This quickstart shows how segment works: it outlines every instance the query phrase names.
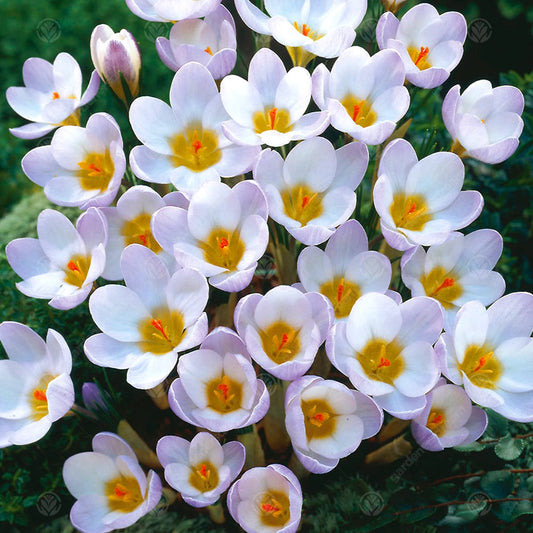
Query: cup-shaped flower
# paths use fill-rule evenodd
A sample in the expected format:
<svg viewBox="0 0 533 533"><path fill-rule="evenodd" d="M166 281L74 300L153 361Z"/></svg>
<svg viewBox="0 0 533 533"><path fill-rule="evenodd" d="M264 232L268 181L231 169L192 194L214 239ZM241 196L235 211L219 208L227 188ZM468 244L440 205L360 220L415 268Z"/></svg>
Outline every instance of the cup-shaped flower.
<svg viewBox="0 0 533 533"><path fill-rule="evenodd" d="M324 242L333 234L335 227L346 221L353 212L356 202L355 189L362 180L368 164L368 148L362 143L350 143L336 150L328 140L322 137L316 137L301 142L291 150L284 161L280 154L274 150L266 149L261 153L255 166L253 176L265 193L268 203L270 217L284 226L291 235L304 244L315 245Z"/></svg>
<svg viewBox="0 0 533 533"><path fill-rule="evenodd" d="M319 347L324 341L333 321L333 309L327 298L320 294L312 292L304 294L294 287L279 285L263 295L256 293L244 297L236 305L234 320L238 333L244 341L253 360L265 370L279 379L291 381L303 375L311 367Z"/></svg>
<svg viewBox="0 0 533 533"><path fill-rule="evenodd" d="M83 533L105 533L130 526L154 508L158 503L162 494L161 480L155 472L150 470L147 476L140 466L133 450L123 439L112 433L102 432L94 436L92 443L93 451L76 454L67 459L63 467L63 479L68 490L76 499L70 513L70 519L74 527Z"/></svg>
<svg viewBox="0 0 533 533"><path fill-rule="evenodd" d="M44 188L44 193L50 201L58 205L79 207L85 209L92 206L96 207L107 206L113 201L119 189L126 166L126 161L120 129L113 117L106 113L97 113L90 117L85 128L78 126L64 126L55 131L50 145L42 146L32 149L22 160L22 168L31 181Z"/></svg>
<svg viewBox="0 0 533 533"><path fill-rule="evenodd" d="M483 196L477 191L461 191L464 180L464 165L456 154L445 152L434 153L418 161L416 154L412 146L405 139L397 139L389 144L384 151L380 163L377 180L373 193L374 205L381 219L381 230L388 244L393 248L403 251L417 245L429 246L443 243L449 236L452 231L465 227L478 217L483 207Z"/></svg>
<svg viewBox="0 0 533 533"><path fill-rule="evenodd" d="M411 419L419 415L427 404L425 396L436 384L440 373L433 345L442 331L443 318L440 306L435 300L425 297L416 297L398 305L391 297L377 293L367 293L356 301L347 320L334 324L326 342L326 352L334 366L348 377L357 390L372 397L381 408L398 418Z"/></svg>
<svg viewBox="0 0 533 533"><path fill-rule="evenodd" d="M1 322L0 327L0 340L9 359L0 360L0 449L14 444L21 445L32 443L42 438L48 431L53 423L67 413L74 403L74 389L70 374L72 363L71 354L63 336L49 328L45 342L40 336L27 326L16 322Z"/></svg>
<svg viewBox="0 0 533 533"><path fill-rule="evenodd" d="M450 384L446 384L445 379L440 379L436 386L427 396L427 403L422 413L411 422L411 431L414 438L421 447L430 451L441 451L445 448L469 444L477 440L484 432L488 423L488 418L484 410L478 407L472 406L471 401L463 388Z"/></svg>
<svg viewBox="0 0 533 533"><path fill-rule="evenodd" d="M115 207L107 207L100 209L108 221L108 241L106 247L106 265L101 277L110 280L118 280L123 279L120 263L121 254L125 247L131 244L137 244L144 245L155 253L163 260L171 272L175 267L175 261L172 255L164 251L153 236L151 229L151 217L158 210L169 205L187 208L189 202L182 193L173 192L162 197L150 187L139 185L130 188L121 196Z"/></svg>
<svg viewBox="0 0 533 533"><path fill-rule="evenodd" d="M271 464L265 467L256 467L249 470L230 488L227 499L229 511L234 520L248 533L272 532L295 533L298 528L301 516L302 500L302 492L300 483L292 471L282 465L276 464Z"/></svg>
<svg viewBox="0 0 533 533"><path fill-rule="evenodd" d="M139 94L139 78L141 67L141 57L139 47L133 35L128 31L123 29L116 34L107 24L101 24L95 27L91 35L90 43L91 59L100 77L126 105Z"/></svg>
<svg viewBox="0 0 533 533"><path fill-rule="evenodd" d="M403 282L411 291L412 296L429 296L439 301L444 308L446 329L451 329L456 313L462 305L471 300L478 300L484 305L489 305L501 296L505 290L505 281L500 274L492 270L500 257L503 247L503 239L499 233L490 229L481 229L466 235L455 232L442 244L428 247L427 252L420 246L411 249L402 256L401 265L401 273Z"/></svg>
<svg viewBox="0 0 533 533"><path fill-rule="evenodd" d="M265 2L265 9L268 14L263 13L249 0L235 0L235 5L240 16L248 27L261 34L273 36L275 40L286 46L294 65L305 67L310 60L317 56L327 58L337 57L340 53L352 44L355 38L355 29L363 19L367 8L367 0L341 0L333 2L317 2L295 1L291 2L269 1Z"/></svg>
<svg viewBox="0 0 533 533"><path fill-rule="evenodd" d="M161 383L175 367L178 352L189 349L199 344L207 333L207 317L203 311L208 301L208 286L204 276L193 269L180 269L171 276L163 261L147 247L135 244L127 247L122 254L121 267L126 285L108 285L98 288L90 297L89 308L94 321L103 333L93 335L86 340L84 349L89 361L100 366L127 370L127 380L132 386L141 389L150 389Z"/></svg>
<svg viewBox="0 0 533 533"><path fill-rule="evenodd" d="M229 11L224 6L220 5L203 19L197 19L180 20L173 25L168 39L161 36L156 39L156 49L163 63L172 70L176 71L188 62L195 61L205 65L215 80L221 79L232 71L235 65L237 56L236 51L236 32L234 19Z"/></svg>
<svg viewBox="0 0 533 533"><path fill-rule="evenodd" d="M331 125L339 131L349 134L352 138L370 145L380 144L391 135L398 121L408 110L410 101L409 92L404 85L405 69L399 54L393 50L383 50L371 56L361 47L351 47L344 51L335 62L330 72L323 63L314 70L312 77L313 89L313 98L320 109L330 112Z"/></svg>
<svg viewBox="0 0 533 533"><path fill-rule="evenodd" d="M447 80L451 72L460 61L463 53L463 46L467 33L467 25L464 16L458 12L447 12L440 15L433 5L421 3L408 10L399 21L392 12L385 12L379 19L376 30L377 43L382 50L388 48L396 50L401 56L406 72L406 79L415 86L428 89L437 87Z"/></svg>
<svg viewBox="0 0 533 533"><path fill-rule="evenodd" d="M153 215L152 227L155 237L164 250L172 254L180 265L197 269L208 278L211 285L225 291L232 292L240 291L249 285L257 265L257 261L264 253L268 243L267 210L266 200L258 185L250 181L243 181L231 188L225 184L214 182L205 184L192 196L188 210L176 207L165 207Z"/></svg>
<svg viewBox="0 0 533 533"><path fill-rule="evenodd" d="M270 405L270 400L267 389L263 381L258 379L249 354L244 344L237 334L227 328L217 327L205 339L198 350L181 356L178 363L179 378L172 382L169 392L169 404L174 413L183 420L191 424L216 432L223 432L248 426L257 422L264 417Z"/></svg>
<svg viewBox="0 0 533 533"><path fill-rule="evenodd" d="M533 297L531 293L520 292L506 295L495 302L487 309L479 301L472 301L465 304L457 314L453 328L442 335L435 347L443 374L456 385L463 385L467 394L475 403L492 409L506 418L520 422L533 422L533 340L530 336L533 329Z"/></svg>
<svg viewBox="0 0 533 533"><path fill-rule="evenodd" d="M297 268L299 278L305 291L309 292L313 291L323 294L331 301L337 321L347 318L354 304L361 295L370 292L386 293L391 279L391 264L389 259L381 253L368 250L368 240L365 232L360 223L355 220L348 220L339 227L329 239L324 250L314 246L304 248L298 258Z"/></svg>
<svg viewBox="0 0 533 533"><path fill-rule="evenodd" d="M200 432L190 442L180 437L174 436L164 436L158 441L156 450L159 459L165 470L165 478L170 485L179 492L186 503L195 507L203 507L215 503L222 493L226 491L241 471L244 464L246 452L244 447L240 442L234 441L221 445L214 436L206 432Z"/></svg>
<svg viewBox="0 0 533 533"><path fill-rule="evenodd" d="M286 425L296 455L305 468L314 473L327 473L336 467L340 459L354 452L359 446L362 440L373 436L380 430L383 420L383 412L372 399L358 391L348 389L345 385L333 380L325 380L316 376L306 375L292 382L288 387L285 399Z"/></svg>
<svg viewBox="0 0 533 533"><path fill-rule="evenodd" d="M224 107L232 120L224 122L222 127L225 134L233 143L256 146L263 144L276 147L285 145L292 141L300 140L316 136L323 132L329 124L329 114L325 111L306 113L311 97L311 77L308 71L301 67L294 67L287 72L281 59L270 49L262 48L251 58L247 81L236 75L226 76L221 83L221 96Z"/></svg>
<svg viewBox="0 0 533 533"><path fill-rule="evenodd" d="M221 0L186 0L172 1L150 0L126 0L126 4L133 13L144 20L162 22L174 22L179 20L199 18L207 15L215 9L220 4Z"/></svg>
<svg viewBox="0 0 533 533"><path fill-rule="evenodd" d="M98 91L100 79L96 71L93 71L89 84L85 92L81 95L82 77L81 70L78 64L70 54L63 52L57 56L52 64L40 58L30 58L23 64L23 75L24 87L11 87L7 89L6 94L7 101L16 113L32 123L19 127L10 129L11 134L24 139L35 139L43 136L62 125L79 125L79 108L92 100Z"/></svg>
<svg viewBox="0 0 533 533"><path fill-rule="evenodd" d="M191 62L180 69L174 76L170 91L170 106L156 98L145 96L136 99L130 107L130 120L133 131L144 146L134 147L130 154L130 163L135 174L145 181L156 183L172 183L179 191L192 192L208 181L220 181L220 177L230 177L245 173L250 170L260 150L255 146L235 146L222 132L222 125L229 117L223 106L215 81L207 68L199 63Z"/></svg>
<svg viewBox="0 0 533 533"><path fill-rule="evenodd" d="M478 80L467 87L461 95L459 85L452 87L447 94L443 102L442 113L445 125L453 140L454 144L452 150L462 157L471 157L490 164L501 163L511 156L518 146L524 124L521 115L524 109L524 96L518 88L511 86L492 87L491 82L487 80Z"/></svg>
<svg viewBox="0 0 533 533"><path fill-rule="evenodd" d="M37 230L38 238L21 238L11 241L6 247L7 260L13 269L23 280L15 285L25 295L33 298L50 299L49 305L55 308L64 310L74 308L86 299L92 289L94 281L100 276L105 266L105 245L107 241L107 225L104 216L95 208L90 208L77 219L76 227L60 212L48 208L41 212L37 221Z"/></svg>

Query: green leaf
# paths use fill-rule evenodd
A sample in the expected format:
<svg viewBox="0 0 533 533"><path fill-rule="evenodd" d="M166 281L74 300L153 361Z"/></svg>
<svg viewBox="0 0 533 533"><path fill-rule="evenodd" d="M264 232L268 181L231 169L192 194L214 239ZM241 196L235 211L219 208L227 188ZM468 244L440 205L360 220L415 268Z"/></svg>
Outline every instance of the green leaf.
<svg viewBox="0 0 533 533"><path fill-rule="evenodd" d="M514 476L511 472L503 470L498 471L493 471L489 472L483 476L480 483L481 487L488 495L492 499L499 499L504 498L513 491L514 481Z"/></svg>
<svg viewBox="0 0 533 533"><path fill-rule="evenodd" d="M485 449L485 445L479 442L476 441L469 444L460 446L456 446L455 445L454 450L461 452L467 453L472 452L479 452Z"/></svg>
<svg viewBox="0 0 533 533"><path fill-rule="evenodd" d="M501 439L496 445L494 450L497 456L501 459L508 461L512 461L518 458L521 454L525 446L524 441L519 439L513 439L510 435Z"/></svg>
<svg viewBox="0 0 533 533"><path fill-rule="evenodd" d="M489 409L487 410L488 420L488 424L484 436L493 439L497 439L506 436L508 432L509 423L507 419L494 411Z"/></svg>

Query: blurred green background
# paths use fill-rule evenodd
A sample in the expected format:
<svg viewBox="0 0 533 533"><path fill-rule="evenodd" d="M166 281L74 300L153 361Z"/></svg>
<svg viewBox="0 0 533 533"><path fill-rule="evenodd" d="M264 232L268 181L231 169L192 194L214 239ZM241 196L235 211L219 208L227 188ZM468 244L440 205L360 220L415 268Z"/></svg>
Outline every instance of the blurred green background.
<svg viewBox="0 0 533 533"><path fill-rule="evenodd" d="M126 386L123 372L102 370L87 363L82 350L83 340L96 330L84 305L67 313L56 312L44 302L25 298L14 287L17 277L6 263L4 246L14 238L35 235L35 223L38 213L49 205L39 188L31 183L21 171L20 160L33 147L49 143L52 135L33 141L26 141L12 137L7 129L26 123L8 107L5 97L6 87L22 85L22 64L28 57L40 57L52 61L60 51L70 52L82 67L85 88L92 69L89 48L90 33L95 25L105 23L117 31L125 27L135 35L141 48L143 60L143 93L167 100L173 73L161 63L155 50L154 39L160 35L168 36L170 25L143 21L132 14L122 0L59 0L39 2L32 0L0 0L0 18L2 25L0 44L0 239L0 320L17 320L26 323L43 335L50 326L64 334L73 351L74 363L73 376L79 401L81 382L95 379L114 395L117 408L124 417L135 421L149 407L145 395ZM521 88L526 97L525 128L519 150L509 161L495 167L467 161L467 188L479 189L485 197L485 208L479 220L468 230L489 226L501 232L505 242L504 254L497 268L506 278L508 291L531 290L533 285L532 250L533 226L533 68L531 61L533 10L529 3L504 0L453 1L440 0L434 4L442 11L455 9L464 13L470 25L463 61L442 89L432 93L415 119L408 135L416 148L449 149L450 140L442 125L440 110L442 98L449 87L459 82L464 87L479 78L487 78L495 84L511 83ZM49 531L69 531L68 521L54 521L58 516L65 515L73 502L61 482L61 468L66 457L89 448L92 434L112 426L75 419L67 419L57 423L46 437L34 445L0 450L0 528L5 531L40 531L49 526ZM356 531L373 530L377 522L371 515L363 516L354 501L372 488L387 498L395 491L386 483L391 470L383 469L370 473L362 468L360 457L344 461L338 469L328 476L315 476L306 482L304 531ZM501 468L504 463L490 451L466 455L450 450L435 458L426 453L405 476L420 482L461 470ZM163 531L208 531L212 529L208 518L181 504L174 512L155 514L138 526L138 530ZM97 97L82 110L82 123L94 112L107 111L119 121L128 148L137 143L129 127L125 110L102 85ZM517 520L521 528L520 515L485 515L481 524L471 524L477 516L455 520L455 526L466 531L499 530L500 525ZM369 0L368 15L358 31L357 44L372 49L373 30L382 8L379 0ZM402 526L416 532L435 531L434 524L443 517L418 514L420 523ZM175 417L158 416L139 430L150 443L151 426L167 425L170 433L175 429ZM59 498L60 508L47 514L35 507L39 497L51 492ZM241 27L238 41L245 57L252 52L251 35ZM512 424L504 430L514 435L526 430L522 426ZM522 454L520 466L531 466L531 456ZM72 217L78 215L74 209L64 209ZM224 0L224 4L234 11L232 2ZM235 526L228 525L227 531L237 530Z"/></svg>

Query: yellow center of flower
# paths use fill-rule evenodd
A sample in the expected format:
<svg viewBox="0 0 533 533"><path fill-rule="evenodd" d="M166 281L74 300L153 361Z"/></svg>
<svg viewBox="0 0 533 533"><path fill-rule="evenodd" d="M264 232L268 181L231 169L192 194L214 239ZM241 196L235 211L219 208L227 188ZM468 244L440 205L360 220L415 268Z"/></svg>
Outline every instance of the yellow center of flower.
<svg viewBox="0 0 533 533"><path fill-rule="evenodd" d="M55 377L48 374L42 376L31 393L29 402L33 411L32 418L35 420L39 420L48 414L48 401L46 392L49 384Z"/></svg>
<svg viewBox="0 0 533 533"><path fill-rule="evenodd" d="M76 287L81 288L86 279L91 262L91 258L81 255L76 255L71 257L63 271L65 272L65 282Z"/></svg>
<svg viewBox="0 0 533 533"><path fill-rule="evenodd" d="M466 350L462 364L458 364L458 369L464 372L472 383L478 387L492 389L496 388L496 384L502 373L502 365L494 355L494 349L486 345L480 346L472 345Z"/></svg>
<svg viewBox="0 0 533 533"><path fill-rule="evenodd" d="M206 391L208 406L212 409L220 413L225 414L241 408L242 402L242 386L240 383L229 378L224 374L221 378L217 378L211 381L206 384Z"/></svg>
<svg viewBox="0 0 533 533"><path fill-rule="evenodd" d="M396 192L393 197L393 202L390 208L390 212L397 228L401 228L413 231L421 231L424 227L432 218L428 211L427 205L424 197L420 195L408 195L403 192Z"/></svg>
<svg viewBox="0 0 533 533"><path fill-rule="evenodd" d="M81 188L85 190L96 190L103 191L107 189L115 171L114 163L108 150L104 153L99 153L93 152L86 154L86 159L77 163L80 168L76 174L79 179Z"/></svg>
<svg viewBox="0 0 533 533"><path fill-rule="evenodd" d="M427 275L423 274L420 280L427 296L437 299L446 309L450 309L454 307L453 303L462 295L463 291L462 286L456 281L457 275L452 271L447 273L442 266L436 266Z"/></svg>
<svg viewBox="0 0 533 533"><path fill-rule="evenodd" d="M411 59L415 65L421 70L425 70L432 67L431 63L428 61L427 57L429 53L429 48L421 46L420 49L414 46L410 46L407 50Z"/></svg>
<svg viewBox="0 0 533 533"><path fill-rule="evenodd" d="M134 477L127 477L121 476L111 480L106 483L105 492L108 499L108 505L111 511L118 511L124 513L129 513L136 509L143 501L143 499L138 482Z"/></svg>
<svg viewBox="0 0 533 533"><path fill-rule="evenodd" d="M389 342L378 339L374 339L367 343L361 353L357 353L357 358L367 376L371 379L387 383L392 385L394 380L401 374L404 368L405 364L403 359L400 355L402 348L396 341Z"/></svg>
<svg viewBox="0 0 533 533"><path fill-rule="evenodd" d="M292 219L299 221L303 227L310 221L320 216L323 212L322 197L320 193L315 192L305 185L298 185L290 189L286 189L281 192L281 196L285 214Z"/></svg>
<svg viewBox="0 0 533 533"><path fill-rule="evenodd" d="M202 492L207 492L216 488L219 483L219 478L217 469L211 462L205 461L191 468L191 472L189 478L189 482L193 487Z"/></svg>
<svg viewBox="0 0 533 533"><path fill-rule="evenodd" d="M354 96L350 94L343 98L341 102L349 115L356 124L362 127L368 127L375 123L377 119L377 114L372 108L372 102L354 97Z"/></svg>
<svg viewBox="0 0 533 533"><path fill-rule="evenodd" d="M131 244L140 244L146 246L155 253L159 253L162 249L153 236L151 230L150 222L151 220L151 215L146 213L141 213L141 214L130 220L124 222L121 229L121 233L124 238L125 244L127 246Z"/></svg>
<svg viewBox="0 0 533 533"><path fill-rule="evenodd" d="M446 421L445 416L443 411L438 409L432 409L428 417L426 425L433 433L440 437L445 431L446 427L445 423Z"/></svg>
<svg viewBox="0 0 533 533"><path fill-rule="evenodd" d="M265 131L274 130L284 133L290 131L292 128L290 121L290 116L288 111L284 109L279 109L275 107L265 108L264 112L259 112L254 113L253 118L254 129L256 133L261 133Z"/></svg>
<svg viewBox="0 0 533 533"><path fill-rule="evenodd" d="M262 342L263 349L268 357L277 364L280 364L291 360L297 355L300 350L299 332L287 323L282 321L278 321L270 325L265 331L259 330L260 337Z"/></svg>
<svg viewBox="0 0 533 533"><path fill-rule="evenodd" d="M354 283L347 281L342 277L337 276L320 286L319 292L329 299L333 306L336 318L339 319L344 318L348 316L354 304L360 296L361 294L360 288Z"/></svg>
<svg viewBox="0 0 533 533"><path fill-rule="evenodd" d="M245 252L245 246L241 238L238 230L229 231L223 228L214 228L211 232L205 242L200 242L199 245L203 251L205 261L209 263L232 271L237 270L237 267Z"/></svg>
<svg viewBox="0 0 533 533"><path fill-rule="evenodd" d="M221 159L222 154L218 147L218 138L215 132L207 129L203 129L200 124L193 124L182 133L177 134L170 138L169 144L173 154L171 158L172 162L176 167L183 166L196 172L202 171L215 165Z"/></svg>
<svg viewBox="0 0 533 533"><path fill-rule="evenodd" d="M157 354L167 353L173 350L182 340L185 334L184 321L182 314L175 310L171 311L167 308L159 308L153 311L153 318L148 318L140 322L138 328L142 338L138 343L142 351Z"/></svg>
<svg viewBox="0 0 533 533"><path fill-rule="evenodd" d="M301 401L301 407L304 417L305 428L308 441L317 438L326 438L330 436L335 432L336 422L335 414L329 403L321 399L316 400Z"/></svg>
<svg viewBox="0 0 533 533"><path fill-rule="evenodd" d="M281 529L290 519L290 503L289 499L285 493L278 491L269 491L262 496L259 505L259 517L261 522L266 526Z"/></svg>

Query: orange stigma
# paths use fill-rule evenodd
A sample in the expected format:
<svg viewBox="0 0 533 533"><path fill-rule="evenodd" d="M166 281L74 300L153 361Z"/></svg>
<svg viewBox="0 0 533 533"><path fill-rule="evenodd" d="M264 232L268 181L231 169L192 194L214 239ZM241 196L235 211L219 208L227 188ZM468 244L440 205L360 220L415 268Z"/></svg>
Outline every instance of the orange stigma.
<svg viewBox="0 0 533 533"><path fill-rule="evenodd" d="M477 366L471 371L475 372L490 373L493 371L489 370L482 370L485 365L489 362L492 357L494 352L492 351L486 354L486 355L479 358Z"/></svg>
<svg viewBox="0 0 533 533"><path fill-rule="evenodd" d="M278 111L277 108L274 107L268 112L271 129L274 129L277 112Z"/></svg>
<svg viewBox="0 0 533 533"><path fill-rule="evenodd" d="M337 288L337 302L341 303L340 302L342 299L345 288L344 285L344 278L342 278Z"/></svg>
<svg viewBox="0 0 533 533"><path fill-rule="evenodd" d="M74 261L73 262L72 260L68 262L67 267L70 270L74 272L80 272L80 270L79 268Z"/></svg>
<svg viewBox="0 0 533 533"><path fill-rule="evenodd" d="M127 492L127 490L119 484L117 484L114 489L114 492L116 496L120 498L124 498L126 496Z"/></svg>
<svg viewBox="0 0 533 533"><path fill-rule="evenodd" d="M228 384L224 383L220 383L217 387L218 391L220 391L226 401L228 398L230 387Z"/></svg>
<svg viewBox="0 0 533 533"><path fill-rule="evenodd" d="M47 402L47 398L46 393L45 391L40 389L36 389L33 393L34 398L39 401Z"/></svg>
<svg viewBox="0 0 533 533"><path fill-rule="evenodd" d="M415 64L417 67L419 63L425 59L429 52L429 48L427 47L420 47L420 51L415 62Z"/></svg>
<svg viewBox="0 0 533 533"><path fill-rule="evenodd" d="M158 319L152 319L151 321L151 325L161 333L166 341L170 342L170 340L167 335L160 320Z"/></svg>
<svg viewBox="0 0 533 533"><path fill-rule="evenodd" d="M355 104L353 107L353 111L352 118L354 122L356 122L358 118L364 103L364 101L359 104Z"/></svg>
<svg viewBox="0 0 533 533"><path fill-rule="evenodd" d="M225 238L221 238L219 242L219 248L222 249L223 249L229 246L229 241Z"/></svg>
<svg viewBox="0 0 533 533"><path fill-rule="evenodd" d="M191 144L192 147L194 151L194 154L197 155L199 150L202 148L202 142L196 139Z"/></svg>
<svg viewBox="0 0 533 533"><path fill-rule="evenodd" d="M212 56L213 54L213 53L210 47L208 46L203 50L207 53Z"/></svg>
<svg viewBox="0 0 533 533"><path fill-rule="evenodd" d="M282 340L278 347L278 350L281 350L284 345L288 342L288 335L285 333L283 333L282 338Z"/></svg>
<svg viewBox="0 0 533 533"><path fill-rule="evenodd" d="M453 278L445 278L445 279L439 287L435 290L433 294L437 294L440 290L451 287L452 286L455 284L455 279Z"/></svg>
<svg viewBox="0 0 533 533"><path fill-rule="evenodd" d="M147 246L147 238L145 234L142 234L138 236L139 239L144 246Z"/></svg>
<svg viewBox="0 0 533 533"><path fill-rule="evenodd" d="M407 214L413 214L416 210L416 206L417 208L415 201L411 202L411 203L407 212Z"/></svg>
<svg viewBox="0 0 533 533"><path fill-rule="evenodd" d="M302 200L301 208L304 209L309 204L310 200L309 196L304 196Z"/></svg>
<svg viewBox="0 0 533 533"><path fill-rule="evenodd" d="M272 514L280 511L280 508L274 505L267 503L265 503L261 505L261 509L265 512L268 513L272 513Z"/></svg>
<svg viewBox="0 0 533 533"><path fill-rule="evenodd" d="M207 479L209 476L210 472L207 468L206 464L201 463L200 468L197 472L202 478Z"/></svg>
<svg viewBox="0 0 533 533"><path fill-rule="evenodd" d="M389 367L391 364L391 363L387 358L381 357L378 365L377 368L385 367Z"/></svg>
<svg viewBox="0 0 533 533"><path fill-rule="evenodd" d="M60 97L60 96L58 92L53 92L52 96L54 100L59 99Z"/></svg>

